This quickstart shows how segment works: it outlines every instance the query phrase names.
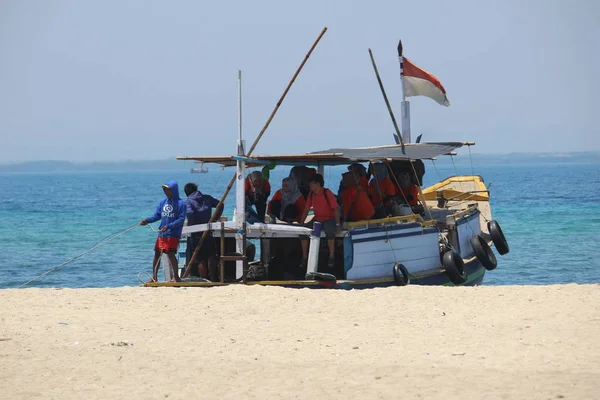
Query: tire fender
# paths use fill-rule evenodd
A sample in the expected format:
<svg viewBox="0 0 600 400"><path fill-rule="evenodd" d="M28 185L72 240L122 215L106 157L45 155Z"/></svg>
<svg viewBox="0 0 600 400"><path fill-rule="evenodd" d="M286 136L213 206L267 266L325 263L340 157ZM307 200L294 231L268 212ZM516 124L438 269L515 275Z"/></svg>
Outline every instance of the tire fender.
<svg viewBox="0 0 600 400"><path fill-rule="evenodd" d="M459 253L453 250L449 250L444 253L442 259L442 263L451 282L458 285L466 282L467 278L467 274L464 268L464 262Z"/></svg>
<svg viewBox="0 0 600 400"><path fill-rule="evenodd" d="M496 249L500 255L504 255L509 253L509 247L508 243L498 222L494 220L492 220L487 223L489 233L492 240Z"/></svg>
<svg viewBox="0 0 600 400"><path fill-rule="evenodd" d="M497 260L492 250L486 242L481 235L473 235L470 240L471 245L474 251L477 258L486 270L494 270L497 266Z"/></svg>
<svg viewBox="0 0 600 400"><path fill-rule="evenodd" d="M406 268L403 264L399 263L395 263L393 267L393 274L395 283L399 286L405 286L409 284L410 282L410 276Z"/></svg>

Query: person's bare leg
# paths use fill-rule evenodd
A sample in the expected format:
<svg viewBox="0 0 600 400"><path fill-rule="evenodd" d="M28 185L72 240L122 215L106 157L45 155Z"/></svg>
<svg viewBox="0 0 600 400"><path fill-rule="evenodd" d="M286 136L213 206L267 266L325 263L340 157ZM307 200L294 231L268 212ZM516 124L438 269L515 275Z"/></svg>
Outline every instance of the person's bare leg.
<svg viewBox="0 0 600 400"><path fill-rule="evenodd" d="M309 241L305 239L299 239L301 240L301 244L302 250L303 258L307 258L308 257L308 253Z"/></svg>
<svg viewBox="0 0 600 400"><path fill-rule="evenodd" d="M327 240L328 244L329 254L329 258L330 260L335 258L335 238L331 239L329 239Z"/></svg>
<svg viewBox="0 0 600 400"><path fill-rule="evenodd" d="M173 272L175 282L181 282L181 280L179 276L178 266L178 262L176 257L174 253L172 252L167 253Z"/></svg>
<svg viewBox="0 0 600 400"><path fill-rule="evenodd" d="M159 250L155 250L155 253L153 261L152 274L152 279L146 282L148 283L157 282L158 280L157 275L158 277L158 271L160 264L160 259L161 253Z"/></svg>
<svg viewBox="0 0 600 400"><path fill-rule="evenodd" d="M218 282L218 277L216 259L213 255L208 258L208 261L209 279L214 282Z"/></svg>
<svg viewBox="0 0 600 400"><path fill-rule="evenodd" d="M206 279L207 277L208 272L207 269L207 261L205 260L202 260L197 263L198 268L198 273L200 278L202 278Z"/></svg>

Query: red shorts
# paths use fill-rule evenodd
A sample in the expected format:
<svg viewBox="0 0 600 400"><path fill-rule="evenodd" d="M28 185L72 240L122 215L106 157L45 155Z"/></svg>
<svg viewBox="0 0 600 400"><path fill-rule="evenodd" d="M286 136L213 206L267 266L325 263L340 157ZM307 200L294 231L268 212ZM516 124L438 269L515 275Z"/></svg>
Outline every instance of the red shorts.
<svg viewBox="0 0 600 400"><path fill-rule="evenodd" d="M176 252L178 248L179 242L179 238L172 238L158 237L156 241L154 249L155 251L172 252Z"/></svg>

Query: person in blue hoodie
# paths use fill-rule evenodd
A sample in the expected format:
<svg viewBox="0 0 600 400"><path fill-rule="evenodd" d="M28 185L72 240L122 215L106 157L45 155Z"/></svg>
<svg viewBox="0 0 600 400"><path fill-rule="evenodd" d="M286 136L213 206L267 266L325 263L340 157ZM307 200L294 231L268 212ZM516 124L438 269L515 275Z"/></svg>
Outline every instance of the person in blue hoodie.
<svg viewBox="0 0 600 400"><path fill-rule="evenodd" d="M223 210L223 204L218 208L219 201L210 195L201 193L196 184L190 182L185 185L184 190L187 197L186 201L187 213L187 226L209 223L213 208L218 209L215 220L219 218ZM208 234L192 265L188 270L188 274L193 274L202 278L207 278L207 271L210 281L217 281L217 276L216 255L214 236ZM202 232L195 232L190 235L187 240L186 260L189 262L202 236Z"/></svg>
<svg viewBox="0 0 600 400"><path fill-rule="evenodd" d="M180 282L178 271L178 263L176 255L186 215L186 205L179 195L178 186L177 181L173 180L162 186L166 198L161 201L153 215L140 221L140 225L145 225L160 220L159 232L154 249L155 253L153 263L152 281L157 281L158 270L160 263L160 258L162 253L167 254L173 271L174 281Z"/></svg>

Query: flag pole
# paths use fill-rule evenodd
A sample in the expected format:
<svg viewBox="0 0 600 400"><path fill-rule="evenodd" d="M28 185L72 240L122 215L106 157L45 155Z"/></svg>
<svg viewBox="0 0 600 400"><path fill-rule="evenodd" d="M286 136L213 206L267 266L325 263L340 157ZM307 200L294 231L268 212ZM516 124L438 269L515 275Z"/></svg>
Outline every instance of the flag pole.
<svg viewBox="0 0 600 400"><path fill-rule="evenodd" d="M236 249L236 253L241 255L245 254L245 242L244 238L245 232L245 214L246 210L245 191L245 183L244 178L245 174L246 162L241 157L245 156L245 142L242 135L242 71L238 69L238 132L237 155L240 156L236 163L236 173L237 177L236 184L236 201L235 214L237 231L235 235ZM244 265L242 260L236 260L236 277L242 275ZM221 277L221 281L224 282L224 277Z"/></svg>
<svg viewBox="0 0 600 400"><path fill-rule="evenodd" d="M401 83L402 95L401 112L401 116L402 138L404 143L411 143L410 118L410 103L406 99L405 83L404 76L403 63L404 59L403 54L403 49L401 40L400 39L397 47L400 66Z"/></svg>
<svg viewBox="0 0 600 400"><path fill-rule="evenodd" d="M404 142L396 121L395 117L388 99L382 82L375 62L374 57L370 48L368 50L370 57L375 73L377 79L385 102L392 121L393 125L395 129L399 144L402 146L402 150L405 155Z"/></svg>

